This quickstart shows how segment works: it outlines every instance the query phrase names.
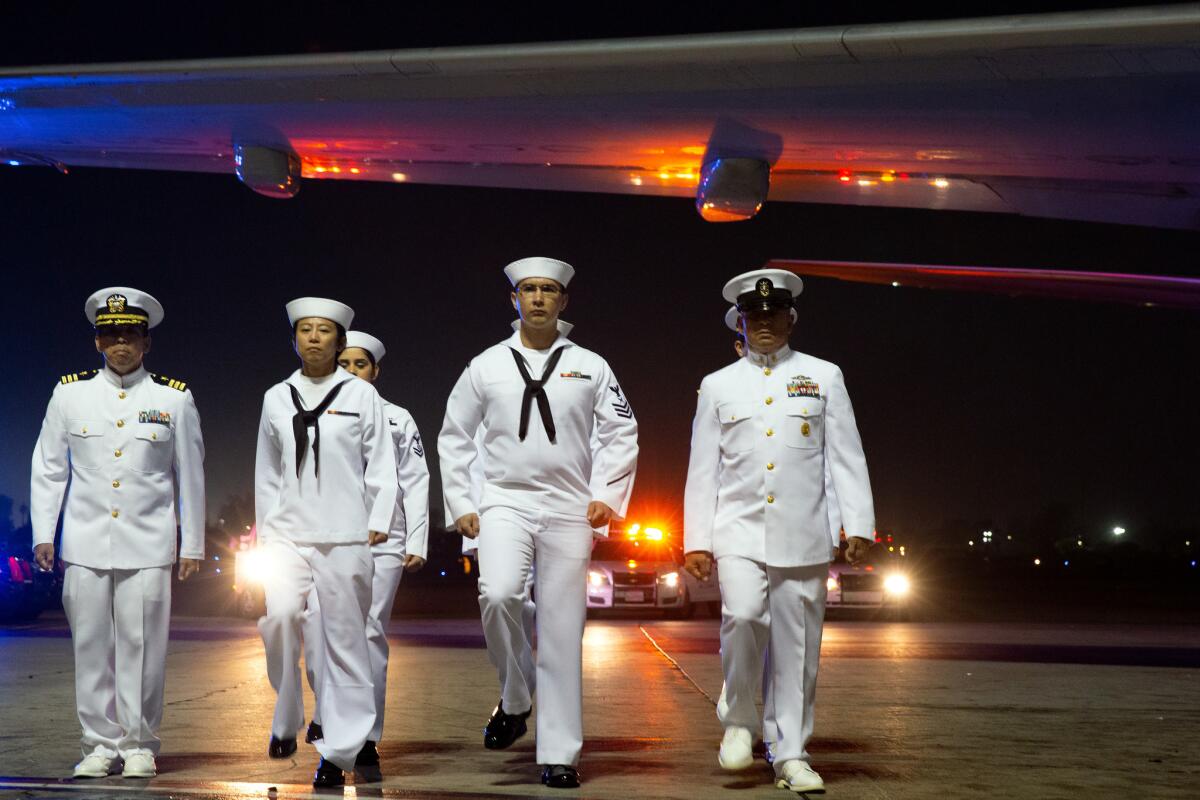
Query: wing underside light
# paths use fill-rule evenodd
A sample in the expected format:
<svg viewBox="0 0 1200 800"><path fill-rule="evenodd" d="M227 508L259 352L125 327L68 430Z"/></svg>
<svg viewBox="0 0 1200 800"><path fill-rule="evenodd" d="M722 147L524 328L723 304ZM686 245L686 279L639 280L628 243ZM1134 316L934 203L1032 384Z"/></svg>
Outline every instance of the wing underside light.
<svg viewBox="0 0 1200 800"><path fill-rule="evenodd" d="M785 269L802 276L835 278L840 280L897 287L911 287L1078 300L1122 303L1142 306L1200 310L1200 279L1182 277L1014 268L943 266L909 264L773 259L764 266L771 268Z"/></svg>

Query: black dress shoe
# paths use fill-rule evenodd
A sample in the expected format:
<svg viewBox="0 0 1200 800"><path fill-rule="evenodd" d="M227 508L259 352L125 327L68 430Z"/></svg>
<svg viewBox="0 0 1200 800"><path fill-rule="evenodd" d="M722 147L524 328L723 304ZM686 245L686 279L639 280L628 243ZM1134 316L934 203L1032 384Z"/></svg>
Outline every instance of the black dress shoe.
<svg viewBox="0 0 1200 800"><path fill-rule="evenodd" d="M509 714L504 711L501 700L495 709L484 730L484 746L488 749L505 749L527 732L526 720L530 715L530 711L519 714Z"/></svg>
<svg viewBox="0 0 1200 800"><path fill-rule="evenodd" d="M577 788L580 784L579 773L573 766L557 764L544 766L540 782L551 788Z"/></svg>
<svg viewBox="0 0 1200 800"><path fill-rule="evenodd" d="M323 739L323 730L321 724L314 722L310 722L306 732L305 741L310 744Z"/></svg>
<svg viewBox="0 0 1200 800"><path fill-rule="evenodd" d="M382 781L379 755L374 741L367 740L356 758L354 772L356 784L371 783L377 783Z"/></svg>
<svg viewBox="0 0 1200 800"><path fill-rule="evenodd" d="M345 782L345 778L342 769L326 759L322 758L319 763L313 781L314 788L332 788L344 786Z"/></svg>
<svg viewBox="0 0 1200 800"><path fill-rule="evenodd" d="M297 750L297 743L295 738L280 738L272 736L269 744L268 753L269 757L275 759L280 759L289 757Z"/></svg>
<svg viewBox="0 0 1200 800"><path fill-rule="evenodd" d="M366 766L379 766L380 761L375 741L367 740L358 754L355 763L355 767Z"/></svg>

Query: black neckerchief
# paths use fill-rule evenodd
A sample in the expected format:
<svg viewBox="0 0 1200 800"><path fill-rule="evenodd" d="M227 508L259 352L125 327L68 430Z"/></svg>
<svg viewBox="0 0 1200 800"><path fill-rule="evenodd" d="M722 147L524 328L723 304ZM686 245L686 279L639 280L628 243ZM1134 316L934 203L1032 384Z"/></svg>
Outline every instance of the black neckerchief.
<svg viewBox="0 0 1200 800"><path fill-rule="evenodd" d="M310 425L314 428L313 441L314 467L315 475L319 476L319 447L320 437L319 418L329 407L347 381L342 381L335 386L313 410L306 410L296 388L288 383L294 406L297 412L292 419L296 451L296 476L300 477L301 465L308 443L308 433L307 429Z"/></svg>
<svg viewBox="0 0 1200 800"><path fill-rule="evenodd" d="M522 357L515 348L509 347L526 386L522 402L519 430L519 441L524 441L527 434L531 406L531 402L536 399L540 416L550 442L555 443L556 431L547 395L543 387L552 374L566 345L556 348L549 357L540 380L535 381L530 376Z"/></svg>

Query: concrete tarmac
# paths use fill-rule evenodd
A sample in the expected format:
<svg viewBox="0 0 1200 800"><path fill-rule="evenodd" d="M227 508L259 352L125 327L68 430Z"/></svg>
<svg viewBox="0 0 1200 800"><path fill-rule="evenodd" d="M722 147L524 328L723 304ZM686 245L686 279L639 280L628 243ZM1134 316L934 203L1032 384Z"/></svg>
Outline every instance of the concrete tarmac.
<svg viewBox="0 0 1200 800"><path fill-rule="evenodd" d="M1099 794L1151 798L1195 798L1200 779L1200 626L934 624L833 621L826 625L812 756L832 798L1079 798ZM333 796L460 798L522 797L639 798L781 798L765 760L742 773L725 773L715 762L721 731L712 706L721 686L716 620L589 620L584 646L585 740L581 790L550 790L539 786L532 731L507 751L485 751L480 731L499 693L477 620L393 620L387 722L381 749L383 783L351 785ZM60 615L32 625L0 629L0 720L0 796L90 798L309 797L317 752L302 742L295 757L275 762L265 756L274 696L267 680L262 645L252 621L177 617L173 622L158 778L79 781L66 778L79 755L70 640Z"/></svg>

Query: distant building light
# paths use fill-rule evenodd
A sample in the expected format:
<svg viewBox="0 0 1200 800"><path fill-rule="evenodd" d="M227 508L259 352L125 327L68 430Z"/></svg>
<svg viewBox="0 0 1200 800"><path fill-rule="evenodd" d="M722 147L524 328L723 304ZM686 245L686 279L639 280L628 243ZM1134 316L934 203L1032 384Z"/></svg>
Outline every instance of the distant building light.
<svg viewBox="0 0 1200 800"><path fill-rule="evenodd" d="M976 544L975 543L974 540L969 540L968 545L972 547Z"/></svg>
<svg viewBox="0 0 1200 800"><path fill-rule="evenodd" d="M891 284L892 287L899 287L901 286L900 282L896 281L892 281Z"/></svg>
<svg viewBox="0 0 1200 800"><path fill-rule="evenodd" d="M1118 526L1112 529L1113 536L1120 536L1126 533L1126 529L1122 527Z"/></svg>
<svg viewBox="0 0 1200 800"><path fill-rule="evenodd" d="M949 181L943 178L938 178L932 181L930 185L931 185L937 188L942 189L949 187L950 183Z"/></svg>
<svg viewBox="0 0 1200 800"><path fill-rule="evenodd" d="M1082 547L1083 545L1083 541L1080 539L1078 539L1076 543L1077 543L1077 546Z"/></svg>
<svg viewBox="0 0 1200 800"><path fill-rule="evenodd" d="M1068 567L1070 563L1070 561L1068 560L1064 560L1063 565L1064 567Z"/></svg>
<svg viewBox="0 0 1200 800"><path fill-rule="evenodd" d="M396 182L405 182L408 178L407 174L400 172L396 172L391 175L392 180Z"/></svg>
<svg viewBox="0 0 1200 800"><path fill-rule="evenodd" d="M1040 566L1041 562L1040 558L1035 558L1033 562L1035 566Z"/></svg>

